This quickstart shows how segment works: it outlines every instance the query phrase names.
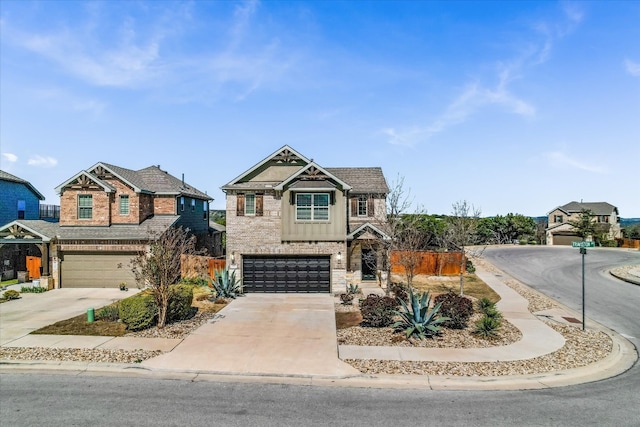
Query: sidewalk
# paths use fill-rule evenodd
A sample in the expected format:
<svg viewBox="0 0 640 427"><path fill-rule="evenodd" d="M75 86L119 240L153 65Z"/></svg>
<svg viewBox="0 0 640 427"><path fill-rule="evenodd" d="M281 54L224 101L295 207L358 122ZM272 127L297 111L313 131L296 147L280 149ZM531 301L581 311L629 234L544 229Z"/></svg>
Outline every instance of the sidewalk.
<svg viewBox="0 0 640 427"><path fill-rule="evenodd" d="M221 381L262 381L284 383L369 387L453 389L520 389L545 388L596 381L623 373L635 363L637 354L632 344L617 334L592 322L588 326L604 330L613 340L613 351L606 359L586 367L534 375L487 377L462 377L423 375L364 375L339 359L364 359L477 362L524 360L556 351L564 345L564 338L528 311L528 302L494 274L479 269L476 274L502 296L498 306L506 319L522 331L522 340L509 346L471 349L432 349L428 348L337 346L333 310L334 297L326 295L262 295L252 294L234 301L220 312L219 320L202 326L184 340L96 337L69 337L29 335L4 345L19 346L161 350L168 352L137 365L114 365L94 363L42 362L1 362L2 369L66 369L95 372L108 372ZM547 318L566 322L565 318L580 317L565 307L545 313Z"/></svg>

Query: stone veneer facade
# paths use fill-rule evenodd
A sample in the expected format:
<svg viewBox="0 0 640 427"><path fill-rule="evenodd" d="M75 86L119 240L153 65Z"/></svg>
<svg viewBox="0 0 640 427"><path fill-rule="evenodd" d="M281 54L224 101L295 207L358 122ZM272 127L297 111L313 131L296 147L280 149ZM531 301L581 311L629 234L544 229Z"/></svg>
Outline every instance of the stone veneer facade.
<svg viewBox="0 0 640 427"><path fill-rule="evenodd" d="M346 250L346 241L319 241L297 242L285 242L281 241L282 229L281 215L282 205L282 200L276 197L274 192L265 192L263 199L263 216L236 216L237 195L229 191L226 197L226 203L227 265L239 270L241 278L242 270L242 255L324 255L331 256L331 292L342 292L346 287L346 266L345 262ZM342 259L338 261L338 253L341 254ZM235 263L230 262L233 255Z"/></svg>

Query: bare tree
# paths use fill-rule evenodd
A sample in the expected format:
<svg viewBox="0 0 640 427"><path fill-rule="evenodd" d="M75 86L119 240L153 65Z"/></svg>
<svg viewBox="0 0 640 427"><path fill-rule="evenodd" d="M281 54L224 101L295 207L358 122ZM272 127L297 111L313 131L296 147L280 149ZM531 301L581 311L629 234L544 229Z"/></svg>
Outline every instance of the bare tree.
<svg viewBox="0 0 640 427"><path fill-rule="evenodd" d="M171 296L171 286L179 280L181 272L181 255L200 255L203 251L196 250L196 236L190 235L188 229L171 227L162 234L156 234L150 233L150 243L147 250L140 251L132 260L132 271L139 286L148 286L151 290L158 308L158 319L157 328L165 327L168 306Z"/></svg>
<svg viewBox="0 0 640 427"><path fill-rule="evenodd" d="M386 216L379 219L375 225L386 236L380 236L377 240L367 243L380 254L383 262L383 268L386 273L387 289L388 291L391 278L392 255L395 251L399 257L398 261L403 268L408 285L411 286L414 277L421 260L420 255L417 251L425 246L425 234L420 225L419 215L425 212L419 207L413 215L407 213L412 203L411 192L404 185L404 177L398 175L397 179L392 183L386 202Z"/></svg>
<svg viewBox="0 0 640 427"><path fill-rule="evenodd" d="M460 265L460 295L464 295L464 273L466 261L465 247L476 244L476 232L481 212L480 209L476 208L472 205L468 205L468 201L464 200L455 202L452 206L452 216L448 217L449 223L448 234L450 242L461 250Z"/></svg>

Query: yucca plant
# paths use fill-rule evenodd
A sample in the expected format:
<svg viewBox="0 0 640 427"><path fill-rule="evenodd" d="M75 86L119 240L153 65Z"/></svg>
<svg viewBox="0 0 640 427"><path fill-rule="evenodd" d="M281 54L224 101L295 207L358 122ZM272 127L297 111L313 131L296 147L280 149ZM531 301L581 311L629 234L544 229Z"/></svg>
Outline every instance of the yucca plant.
<svg viewBox="0 0 640 427"><path fill-rule="evenodd" d="M360 290L359 285L355 284L356 285L349 283L348 286L347 293L353 295L360 293Z"/></svg>
<svg viewBox="0 0 640 427"><path fill-rule="evenodd" d="M501 325L500 319L489 317L485 315L485 316L478 320L473 331L473 333L480 336L484 338L494 338L498 337L498 330Z"/></svg>
<svg viewBox="0 0 640 427"><path fill-rule="evenodd" d="M481 312L486 313L487 310L491 308L495 308L495 304L492 301L485 297L481 298L483 299L478 300L477 304L478 308Z"/></svg>
<svg viewBox="0 0 640 427"><path fill-rule="evenodd" d="M441 328L439 324L451 319L439 315L441 304L437 304L430 310L431 297L427 291L423 295L413 293L413 289L409 288L409 301L411 304L410 308L405 301L399 298L398 299L401 305L401 310L394 312L402 318L391 326L397 330L403 330L407 337L415 336L421 339L434 336L440 332Z"/></svg>
<svg viewBox="0 0 640 427"><path fill-rule="evenodd" d="M240 282L236 279L235 272L229 273L228 269L224 270L218 270L214 271L214 280L210 279L211 283L210 287L214 289L217 298L234 298L241 294L241 287Z"/></svg>

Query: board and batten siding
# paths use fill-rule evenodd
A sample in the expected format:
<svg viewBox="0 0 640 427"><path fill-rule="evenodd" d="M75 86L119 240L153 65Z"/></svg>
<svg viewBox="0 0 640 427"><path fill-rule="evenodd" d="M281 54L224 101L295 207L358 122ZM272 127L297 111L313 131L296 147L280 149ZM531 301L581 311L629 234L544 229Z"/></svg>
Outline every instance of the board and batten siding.
<svg viewBox="0 0 640 427"><path fill-rule="evenodd" d="M296 208L295 203L291 203L291 192L288 190L283 193L281 200L282 206L282 241L344 241L346 238L346 199L341 191L335 191L334 203L329 205L329 221L296 221Z"/></svg>

